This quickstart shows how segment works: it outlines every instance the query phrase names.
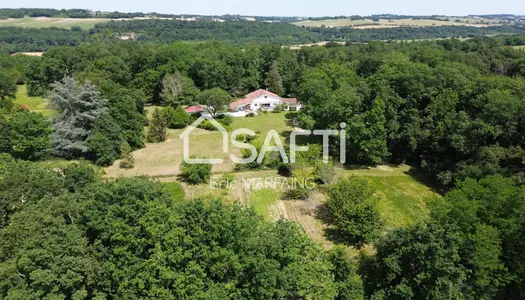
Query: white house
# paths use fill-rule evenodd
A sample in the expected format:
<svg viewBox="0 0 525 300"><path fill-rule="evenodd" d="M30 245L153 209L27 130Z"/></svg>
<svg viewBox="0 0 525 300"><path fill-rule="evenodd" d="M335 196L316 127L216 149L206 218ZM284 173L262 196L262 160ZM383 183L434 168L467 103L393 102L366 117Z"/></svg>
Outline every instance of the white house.
<svg viewBox="0 0 525 300"><path fill-rule="evenodd" d="M270 111L274 110L276 106L284 104L287 106L286 110L300 110L301 106L300 102L298 102L296 98L280 98L277 94L261 89L259 89L247 95L242 99L232 102L230 106L231 111L236 112L255 112L261 110L265 110Z"/></svg>

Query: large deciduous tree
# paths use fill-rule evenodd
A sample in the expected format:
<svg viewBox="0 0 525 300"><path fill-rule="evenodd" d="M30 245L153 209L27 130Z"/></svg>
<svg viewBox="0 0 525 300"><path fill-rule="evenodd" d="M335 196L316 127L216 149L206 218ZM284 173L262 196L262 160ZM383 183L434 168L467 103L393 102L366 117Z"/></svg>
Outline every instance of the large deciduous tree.
<svg viewBox="0 0 525 300"><path fill-rule="evenodd" d="M372 241L377 237L382 226L382 222L376 205L377 199L374 194L374 190L366 178L358 177L350 177L352 178L342 180L329 189L329 199L325 204L323 218L328 224L332 225L327 232L330 237L339 242L351 245L361 246Z"/></svg>
<svg viewBox="0 0 525 300"><path fill-rule="evenodd" d="M206 105L212 116L215 116L218 112L222 110L231 103L231 97L226 91L219 88L215 88L203 91L197 96L196 101L200 104Z"/></svg>

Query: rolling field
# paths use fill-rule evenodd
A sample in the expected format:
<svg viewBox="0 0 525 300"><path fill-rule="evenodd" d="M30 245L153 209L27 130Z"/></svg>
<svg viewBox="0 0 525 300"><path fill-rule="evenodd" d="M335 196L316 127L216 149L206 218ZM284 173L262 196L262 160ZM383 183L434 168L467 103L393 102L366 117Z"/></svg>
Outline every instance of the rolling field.
<svg viewBox="0 0 525 300"><path fill-rule="evenodd" d="M432 26L446 26L457 25L482 27L490 25L480 23L487 21L482 19L476 19L458 18L462 23L455 22L454 19L449 19L449 21L424 19L419 20L409 19L394 19L390 20L386 19L379 19L378 23L370 19L359 20L341 19L311 20L307 20L291 23L298 26L317 27L325 26L328 27L342 27L349 26L361 29L384 28L407 26L423 27ZM497 25L497 23L493 23L492 25ZM465 22L469 21L469 23Z"/></svg>
<svg viewBox="0 0 525 300"><path fill-rule="evenodd" d="M12 26L30 28L35 28L54 27L70 29L71 27L76 26L80 27L83 29L88 29L92 28L96 24L109 22L109 19L99 18L80 19L74 18L47 18L43 17L35 18L26 17L19 19L10 19L0 20L0 27L8 27Z"/></svg>

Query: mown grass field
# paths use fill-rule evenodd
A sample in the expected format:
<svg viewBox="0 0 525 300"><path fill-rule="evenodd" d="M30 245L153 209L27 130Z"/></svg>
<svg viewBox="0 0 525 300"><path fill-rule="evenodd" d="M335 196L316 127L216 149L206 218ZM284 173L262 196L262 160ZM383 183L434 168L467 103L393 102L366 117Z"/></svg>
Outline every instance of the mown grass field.
<svg viewBox="0 0 525 300"><path fill-rule="evenodd" d="M131 169L119 169L119 160L112 166L106 168L107 177L116 177L123 176L128 177L140 175L161 176L175 176L179 174L179 169L183 159L183 140L178 137L186 129L169 129L167 142L159 143L148 143L145 148L137 150L133 153L135 160L135 168ZM221 158L225 160L223 164L214 165L212 170L214 173L229 172L234 170L235 165L230 158L231 153L241 158L241 153L240 149L229 147L228 153L222 153L222 134L217 131L210 131L197 128L190 133L189 149L191 155L207 158ZM235 118L229 129L247 128L260 133L259 139L263 141L269 130L274 129L280 134L280 138L284 141L287 132L293 130L288 119L294 116L287 113L267 113L256 117L242 118ZM146 107L147 116L150 118L152 111L157 107Z"/></svg>
<svg viewBox="0 0 525 300"><path fill-rule="evenodd" d="M409 26L425 27L430 26L449 26L454 25L458 26L462 25L467 26L490 26L482 23L487 21L486 19L458 18L462 23L455 22L454 18L447 20L436 20L424 19L420 20L410 19L394 19L390 20L386 19L379 19L379 21L375 22L371 19L358 20L342 19L311 20L307 20L291 23L298 26L317 27L325 26L328 27L340 27L349 26L363 29L380 28L392 27ZM499 24L493 21L492 25L496 25Z"/></svg>
<svg viewBox="0 0 525 300"><path fill-rule="evenodd" d="M513 48L525 51L525 46L512 46Z"/></svg>
<svg viewBox="0 0 525 300"><path fill-rule="evenodd" d="M99 18L80 19L74 18L48 18L42 17L36 18L26 17L19 19L8 19L0 20L0 27L8 27L12 26L30 28L38 28L53 27L64 28L69 29L74 26L80 27L83 29L88 29L92 28L97 24L101 23L105 23L109 21L109 19Z"/></svg>
<svg viewBox="0 0 525 300"><path fill-rule="evenodd" d="M24 85L19 85L17 89L16 97L14 103L25 107L31 111L36 112L48 117L53 115L55 112L47 108L47 104L48 104L47 100L41 97L34 97L28 96L27 91L27 87Z"/></svg>

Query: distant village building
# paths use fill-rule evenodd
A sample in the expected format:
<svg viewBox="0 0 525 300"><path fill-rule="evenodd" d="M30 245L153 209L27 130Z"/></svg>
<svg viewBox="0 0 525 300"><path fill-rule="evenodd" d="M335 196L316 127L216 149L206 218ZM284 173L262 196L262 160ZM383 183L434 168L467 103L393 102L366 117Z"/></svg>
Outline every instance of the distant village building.
<svg viewBox="0 0 525 300"><path fill-rule="evenodd" d="M134 40L136 38L136 34L134 33L130 33L126 34L121 34L120 37L121 40Z"/></svg>
<svg viewBox="0 0 525 300"><path fill-rule="evenodd" d="M295 98L282 98L276 94L262 89L260 89L248 94L242 99L235 101L230 104L230 110L233 112L254 112L262 110L267 111L272 111L279 105L285 105L284 110L300 110L302 106L300 102Z"/></svg>

